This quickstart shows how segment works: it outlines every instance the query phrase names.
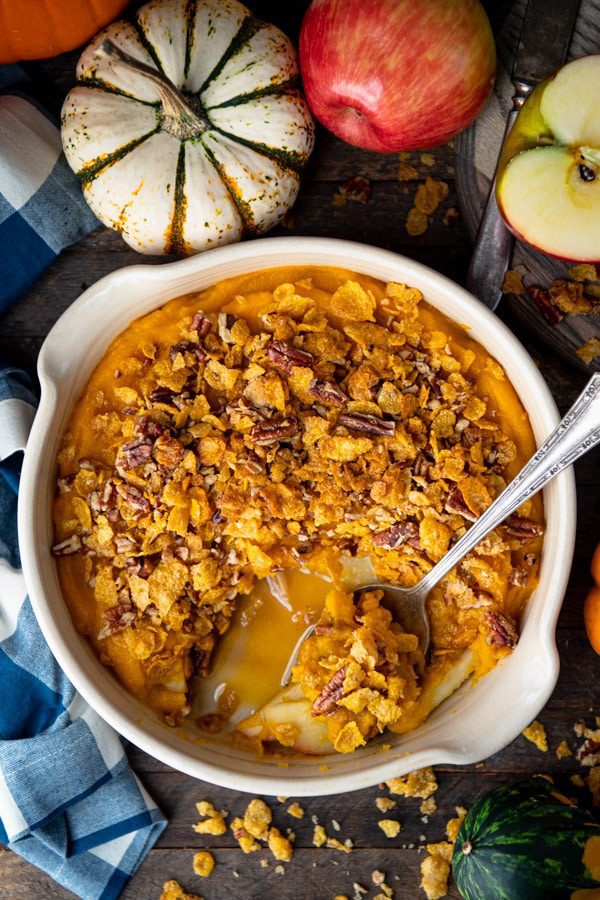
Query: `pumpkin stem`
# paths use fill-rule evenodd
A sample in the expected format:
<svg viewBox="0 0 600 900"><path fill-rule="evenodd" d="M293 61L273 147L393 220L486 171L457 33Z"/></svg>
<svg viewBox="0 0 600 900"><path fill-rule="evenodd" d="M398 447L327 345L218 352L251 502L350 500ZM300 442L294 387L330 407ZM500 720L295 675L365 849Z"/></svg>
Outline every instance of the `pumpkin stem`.
<svg viewBox="0 0 600 900"><path fill-rule="evenodd" d="M462 852L465 856L470 854L471 853L473 848L472 843L472 842L468 840L463 843L461 848Z"/></svg>
<svg viewBox="0 0 600 900"><path fill-rule="evenodd" d="M106 38L97 49L97 55L107 58L120 64L145 77L155 85L161 100L162 108L162 125L164 129L182 140L195 137L210 128L210 123L201 111L193 108L184 96L164 74L132 56L120 48L111 40Z"/></svg>

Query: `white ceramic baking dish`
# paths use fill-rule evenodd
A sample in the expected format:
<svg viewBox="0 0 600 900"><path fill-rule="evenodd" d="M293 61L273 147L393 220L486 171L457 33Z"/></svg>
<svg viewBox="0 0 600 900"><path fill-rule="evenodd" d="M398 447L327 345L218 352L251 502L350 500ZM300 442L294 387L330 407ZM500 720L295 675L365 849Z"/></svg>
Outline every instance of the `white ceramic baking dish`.
<svg viewBox="0 0 600 900"><path fill-rule="evenodd" d="M467 683L436 710L424 725L403 738L387 734L352 755L290 760L286 767L223 744L218 738L200 734L192 729L169 729L153 713L134 700L98 660L85 640L76 633L62 596L50 548L52 541L51 506L55 483L55 455L64 426L90 374L110 343L133 319L162 305L166 300L211 285L224 278L279 265L308 264L340 266L388 281L404 282L420 288L428 302L470 329L470 333L504 366L526 409L539 444L558 422L557 408L535 364L515 337L490 311L451 281L423 265L393 253L344 240L286 237L259 240L217 249L186 260L160 266L140 265L116 271L89 288L61 317L45 340L39 359L41 400L26 452L19 501L19 526L24 573L34 608L44 635L63 669L89 704L124 737L165 763L201 779L235 789L274 795L314 795L359 789L430 764L468 764L488 757L508 744L541 711L555 685L560 667L555 642L555 627L571 566L576 518L574 478L570 469L558 476L544 492L547 525L539 585L526 610L520 641L510 657L472 688Z"/></svg>

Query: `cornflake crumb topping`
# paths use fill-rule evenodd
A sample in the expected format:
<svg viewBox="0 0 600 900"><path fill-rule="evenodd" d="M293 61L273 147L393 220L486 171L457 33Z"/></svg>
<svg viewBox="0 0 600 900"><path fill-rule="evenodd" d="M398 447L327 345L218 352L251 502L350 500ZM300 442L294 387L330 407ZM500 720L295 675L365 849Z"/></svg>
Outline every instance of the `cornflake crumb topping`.
<svg viewBox="0 0 600 900"><path fill-rule="evenodd" d="M403 284L387 284L381 303L357 281L347 280L332 294L325 313L315 300L302 294L309 282L276 286L252 329L245 319L223 311L182 316L176 342L142 340L114 374L114 385L89 397L90 424L100 449L92 460L77 455L77 435L66 433L58 457L59 479L54 511L57 557L79 556L102 621L93 638L105 662L130 657L144 676L148 697L175 727L191 712L189 678L208 673L215 644L230 625L237 598L251 591L255 581L287 568L304 568L315 551L371 558L377 577L408 585L420 579L506 486L505 467L516 458L516 445L505 436L487 398L478 396L469 372L476 353L457 345L443 331L427 330L419 314L421 292ZM542 527L521 512L479 546L446 581L444 600L474 640L481 631L500 652L515 645L517 624L501 614L506 584L494 568L495 559L540 538ZM417 191L415 211L426 218L443 198L447 185L429 178ZM349 703L369 706L375 729L390 719L392 699L359 694L358 687ZM342 752L360 745L366 730L357 724L362 713L349 711L349 720L336 738ZM489 376L502 381L505 377L500 366L489 359ZM205 723L209 731L220 728L217 719Z"/></svg>

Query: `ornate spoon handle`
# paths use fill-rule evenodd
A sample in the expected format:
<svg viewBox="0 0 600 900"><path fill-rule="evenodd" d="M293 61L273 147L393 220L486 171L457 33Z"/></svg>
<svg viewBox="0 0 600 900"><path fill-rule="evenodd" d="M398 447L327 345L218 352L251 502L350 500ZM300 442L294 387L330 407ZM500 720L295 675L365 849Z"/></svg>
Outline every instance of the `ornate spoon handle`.
<svg viewBox="0 0 600 900"><path fill-rule="evenodd" d="M415 594L425 595L469 552L488 534L528 499L540 490L561 471L600 442L600 372L593 375L584 390L556 428L515 478L442 559L419 583L413 590Z"/></svg>

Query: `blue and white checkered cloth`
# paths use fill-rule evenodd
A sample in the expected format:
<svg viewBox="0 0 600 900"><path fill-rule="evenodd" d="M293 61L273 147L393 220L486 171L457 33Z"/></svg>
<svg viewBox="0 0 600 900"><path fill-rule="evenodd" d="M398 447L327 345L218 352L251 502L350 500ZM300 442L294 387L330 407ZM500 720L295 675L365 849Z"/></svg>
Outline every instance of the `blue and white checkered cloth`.
<svg viewBox="0 0 600 900"><path fill-rule="evenodd" d="M34 86L18 66L0 66L0 314L26 292L65 247L77 241L100 224L85 202L77 178L68 166L63 154L59 130L47 111L33 98Z"/></svg>
<svg viewBox="0 0 600 900"><path fill-rule="evenodd" d="M167 822L130 768L119 736L82 700L59 667L44 640L32 610L19 566L16 524L16 500L21 457L36 405L27 375L19 370L0 365L0 682L3 688L0 709L0 840L25 859L47 872L58 882L85 900L116 898L165 827Z"/></svg>

